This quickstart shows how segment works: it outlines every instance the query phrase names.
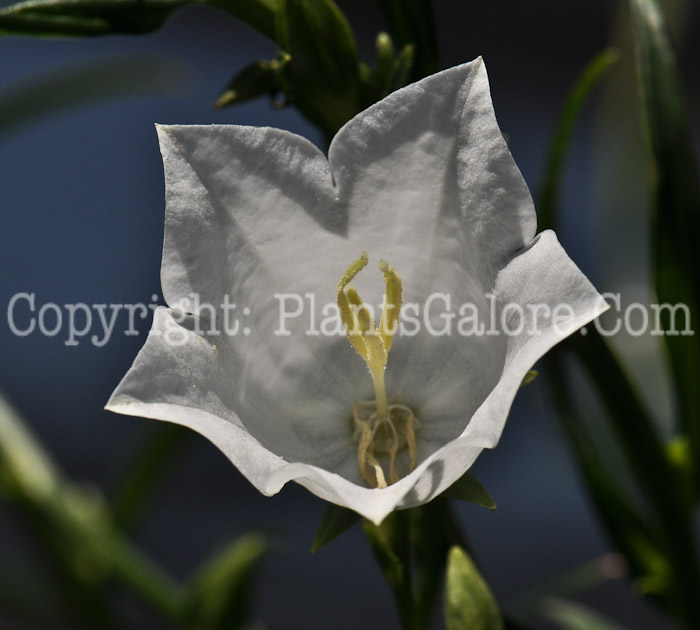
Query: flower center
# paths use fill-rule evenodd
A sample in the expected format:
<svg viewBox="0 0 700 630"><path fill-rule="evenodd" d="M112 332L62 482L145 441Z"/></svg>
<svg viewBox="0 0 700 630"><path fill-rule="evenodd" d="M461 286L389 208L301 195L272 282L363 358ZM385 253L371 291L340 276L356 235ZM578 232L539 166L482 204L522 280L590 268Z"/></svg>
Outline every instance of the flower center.
<svg viewBox="0 0 700 630"><path fill-rule="evenodd" d="M368 255L364 251L357 260L350 264L337 285L337 301L342 321L350 343L367 364L371 375L375 394L375 401L356 402L352 410L355 427L355 439L358 443L358 466L363 477L372 487L383 488L388 485L384 468L378 457L382 456L388 466L388 484L394 483L400 479L397 469L397 455L401 449L408 447L409 460L403 477L415 468L416 460L415 430L419 424L409 407L388 403L385 382L385 371L389 353L400 319L402 288L401 278L386 261L380 260L379 267L384 276L386 288L380 323L376 326L370 310L362 301L355 287L351 283L354 278L368 263Z"/></svg>

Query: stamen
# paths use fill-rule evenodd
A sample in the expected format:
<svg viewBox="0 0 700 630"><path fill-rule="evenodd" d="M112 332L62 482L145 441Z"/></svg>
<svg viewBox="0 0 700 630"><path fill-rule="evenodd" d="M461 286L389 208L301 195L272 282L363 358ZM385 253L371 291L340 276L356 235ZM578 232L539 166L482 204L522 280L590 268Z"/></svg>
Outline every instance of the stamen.
<svg viewBox="0 0 700 630"><path fill-rule="evenodd" d="M351 304L356 307L362 306L362 301L353 286L347 287L357 273L365 267L368 263L368 257L365 251L360 257L349 266L346 270L338 283L336 292L338 305L342 322L348 335L349 340L357 352L363 359L367 360L367 350L360 331L360 326L356 314L357 308L351 308Z"/></svg>
<svg viewBox="0 0 700 630"><path fill-rule="evenodd" d="M336 293L341 319L346 330L349 341L358 353L367 363L372 376L379 417L385 421L388 416L388 406L385 388L384 371L400 318L401 300L401 280L395 269L382 259L379 266L384 275L386 287L386 294L379 327L375 327L370 311L363 303L357 290L351 283L354 278L368 263L368 254L364 251L359 258L349 265L338 283Z"/></svg>
<svg viewBox="0 0 700 630"><path fill-rule="evenodd" d="M382 313L379 329L382 335L387 353L388 353L393 343L393 339L398 329L400 318L400 314L402 303L402 286L401 279L398 275L393 267L388 264L385 260L380 260L379 267L384 274L385 282L385 302Z"/></svg>
<svg viewBox="0 0 700 630"><path fill-rule="evenodd" d="M353 405L353 417L356 429L355 438L358 442L358 466L362 476L369 485L378 488L385 487L386 478L378 456L388 456L389 483L394 483L415 469L417 458L415 431L420 425L409 407L396 404L390 406L387 420L380 420L376 411L376 402L366 401ZM404 474L398 474L397 455L404 448L408 449L409 461Z"/></svg>
<svg viewBox="0 0 700 630"><path fill-rule="evenodd" d="M356 288L351 283L355 277L368 263L368 255L364 253L346 269L337 286L337 300L341 318L351 345L368 365L374 386L375 401L356 403L352 409L356 429L355 438L358 442L358 466L362 476L368 484L376 488L385 488L387 484L385 473L378 456L388 457L389 483L395 483L415 468L417 460L415 433L418 423L409 407L388 403L385 381L385 370L390 350L399 325L402 300L402 285L400 275L384 260L380 260L379 267L383 274L386 288L380 323L376 326L370 310L363 302ZM404 448L408 448L409 462L405 475L399 475L397 463L398 452Z"/></svg>

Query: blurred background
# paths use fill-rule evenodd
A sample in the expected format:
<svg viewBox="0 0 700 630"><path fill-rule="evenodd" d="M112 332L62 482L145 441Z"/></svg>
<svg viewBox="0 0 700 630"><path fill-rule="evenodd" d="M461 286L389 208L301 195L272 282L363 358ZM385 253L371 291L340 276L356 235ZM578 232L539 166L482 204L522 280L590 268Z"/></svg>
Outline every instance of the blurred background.
<svg viewBox="0 0 700 630"><path fill-rule="evenodd" d="M71 478L98 486L109 496L139 440L152 429L152 421L120 416L102 410L111 392L134 360L150 326L150 316L136 319L136 335L126 335L127 318L120 313L113 336L104 347L95 347L87 337L67 346L67 329L52 337L12 335L7 320L8 301L18 292L35 293L36 308L48 302L97 304L161 303L159 268L164 224L163 171L153 123L270 125L296 132L321 145L319 133L292 108L277 111L263 99L220 111L211 106L232 74L256 58L273 58L278 48L249 27L209 7L188 8L176 13L163 28L146 36L109 36L82 40L0 37L0 386ZM564 189L564 216L560 239L573 259L601 291L622 292L622 302L649 301L646 226L647 174L623 5L609 0L435 1L442 68L483 56L488 68L497 118L531 191L536 192L546 153L546 147L569 88L590 58L613 42L620 44L620 62L601 85L579 126ZM397 625L392 599L358 527L313 556L308 552L325 505L305 490L291 483L272 499L261 496L214 447L196 435L182 447L177 462L164 472L160 490L132 537L173 575L185 578L200 561L220 544L253 528L272 535L273 553L264 562L254 595L254 616L263 628L391 628ZM543 380L520 391L498 449L483 453L472 470L499 504L495 514L471 505L457 505L459 518L493 592L506 607L543 580L549 580L610 550L579 483ZM700 87L696 74L700 60L700 11L679 2L665 3L674 31L697 138ZM639 630L668 627L620 580L607 583L582 597L623 626ZM662 422L669 417L661 364L652 338L614 340L633 361L636 376ZM40 559L20 520L8 503L0 503L0 549L3 571L41 571ZM365 59L373 61L375 34L384 28L378 12L369 0L337 3L347 13ZM146 608L124 603L131 627L157 627ZM78 95L80 81L98 86L72 103L61 90ZM69 77L79 77L75 90L61 87ZM0 609L0 627L15 628Z"/></svg>

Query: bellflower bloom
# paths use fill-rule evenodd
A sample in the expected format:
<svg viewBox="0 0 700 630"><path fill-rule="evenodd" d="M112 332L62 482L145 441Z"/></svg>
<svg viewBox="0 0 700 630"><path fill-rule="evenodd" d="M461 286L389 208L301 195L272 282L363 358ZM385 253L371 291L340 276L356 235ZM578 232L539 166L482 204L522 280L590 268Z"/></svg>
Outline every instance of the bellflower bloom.
<svg viewBox="0 0 700 630"><path fill-rule="evenodd" d="M496 446L516 392L529 369L550 347L606 310L603 300L562 249L550 230L535 236L536 220L532 199L496 124L484 63L479 59L427 78L394 93L348 122L331 142L327 158L307 140L279 129L236 126L158 126L166 180L166 223L161 277L167 308L158 308L148 340L106 407L117 412L169 421L190 427L210 439L263 494L273 495L292 479L323 499L350 508L378 524L392 510L427 503L463 475L483 449Z"/></svg>

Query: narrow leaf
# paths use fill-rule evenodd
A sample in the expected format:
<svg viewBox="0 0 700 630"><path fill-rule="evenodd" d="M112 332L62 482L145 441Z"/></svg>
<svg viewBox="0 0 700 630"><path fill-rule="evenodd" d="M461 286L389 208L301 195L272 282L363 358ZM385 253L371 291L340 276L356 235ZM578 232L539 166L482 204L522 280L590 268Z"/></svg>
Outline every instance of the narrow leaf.
<svg viewBox="0 0 700 630"><path fill-rule="evenodd" d="M269 38L274 38L274 13L276 9L276 0L29 0L0 9L0 34L45 36L94 36L118 33L143 34L159 28L170 15L185 5L206 4L217 7L246 22Z"/></svg>
<svg viewBox="0 0 700 630"><path fill-rule="evenodd" d="M158 484L164 480L169 464L173 464L176 457L181 454L184 447L191 439L192 433L175 424L165 423L158 423L150 429L149 434L124 468L128 471L121 483L112 502L112 511L115 522L123 526L134 521L142 510Z"/></svg>
<svg viewBox="0 0 700 630"><path fill-rule="evenodd" d="M619 481L620 474L603 459L592 438L573 395L571 384L567 378L561 348L556 348L547 356L546 373L556 410L573 452L588 493L608 534L619 551L624 555L633 578L647 580L649 576L659 570L657 559L663 560L659 547L662 543L654 536L645 521L644 511L630 500L629 493ZM667 574L667 563L660 570Z"/></svg>
<svg viewBox="0 0 700 630"><path fill-rule="evenodd" d="M267 550L267 543L260 534L248 534L230 545L217 554L200 569L191 581L186 599L185 614L191 625L199 630L236 630L242 627L246 620L253 575Z"/></svg>
<svg viewBox="0 0 700 630"><path fill-rule="evenodd" d="M538 226L541 230L555 227L557 220L556 211L563 172L568 154L574 130L584 105L593 89L618 58L617 52L613 49L608 49L598 54L585 68L575 83L567 98L551 141L540 191L538 209Z"/></svg>
<svg viewBox="0 0 700 630"><path fill-rule="evenodd" d="M497 507L495 501L488 492L481 484L471 473L467 472L443 493L446 497L472 503L493 511Z"/></svg>
<svg viewBox="0 0 700 630"><path fill-rule="evenodd" d="M632 544L628 544L627 525L641 532L640 523L632 509L625 509L625 517L620 519L620 511L611 495L603 493L608 483L592 474L595 469L595 461L589 458L584 471L591 486L593 496L609 529L640 579L653 582L655 591L663 590L670 608L681 617L688 619L700 618L700 603L691 593L700 591L700 574L695 563L687 560L696 552L687 551L695 548L685 493L676 471L668 461L665 448L656 432L653 420L621 363L605 341L594 331L586 337L575 336L566 341L566 346L574 349L585 366L609 413L609 418L617 439L642 493L658 519L655 539L649 544L645 535ZM555 159L551 186L555 190L561 176L560 159ZM550 195L551 208L545 216L550 225L555 222L556 193ZM664 566L644 576L657 557L664 559Z"/></svg>
<svg viewBox="0 0 700 630"><path fill-rule="evenodd" d="M360 520L360 516L354 511L332 504L328 504L323 514L319 528L312 543L311 552L314 553L337 538L344 533Z"/></svg>
<svg viewBox="0 0 700 630"><path fill-rule="evenodd" d="M655 0L629 0L640 84L650 153L652 207L651 227L653 270L658 303L669 305L685 305L686 312L675 314L670 310L661 311L661 329L672 332L663 336L668 350L684 431L689 437L696 462L700 456L700 388L697 383L700 372L700 336L697 332L700 314L700 266L697 260L697 251L700 240L700 183L697 160L693 150L691 130L679 73L662 14ZM700 466L696 466L696 480L700 488ZM689 334L694 327L697 333Z"/></svg>
<svg viewBox="0 0 700 630"><path fill-rule="evenodd" d="M620 626L601 614L575 602L561 599L548 599L540 605L539 611L542 616L556 623L563 630L624 630Z"/></svg>
<svg viewBox="0 0 700 630"><path fill-rule="evenodd" d="M171 13L188 3L189 0L30 0L0 9L0 34L50 36L90 36L117 33L140 34L149 32L159 27Z"/></svg>
<svg viewBox="0 0 700 630"><path fill-rule="evenodd" d="M123 57L108 61L92 62L67 69L53 69L50 73L26 79L21 83L0 92L0 137L36 120L83 105L88 105L119 97L158 93L175 94L180 90L187 76L186 67L170 60L148 57Z"/></svg>
<svg viewBox="0 0 700 630"><path fill-rule="evenodd" d="M575 350L608 411L613 430L641 490L657 516L659 529L662 556L667 559L672 571L666 594L672 601L676 614L686 619L700 619L700 600L696 596L700 589L700 568L694 560L697 546L692 527L692 507L687 504L685 491L676 471L667 458L666 449L656 432L653 420L621 363L606 342L594 329L586 337L574 336L569 338L567 345Z"/></svg>
<svg viewBox="0 0 700 630"><path fill-rule="evenodd" d="M171 620L177 619L180 612L177 589L168 576L135 548L111 523L108 512L100 496L68 482L18 414L0 394L0 464L5 482L11 487L11 494L28 518L31 525L44 539L58 574L70 577L73 586L93 592L91 598L95 597L95 586L112 577L119 579Z"/></svg>
<svg viewBox="0 0 700 630"><path fill-rule="evenodd" d="M492 593L470 558L463 549L458 546L453 546L449 552L446 576L445 595L445 614L447 630L503 630L503 621Z"/></svg>
<svg viewBox="0 0 700 630"><path fill-rule="evenodd" d="M224 11L246 23L259 32L271 40L275 40L275 24L276 14L280 0L194 0L194 4L201 3L208 4Z"/></svg>

